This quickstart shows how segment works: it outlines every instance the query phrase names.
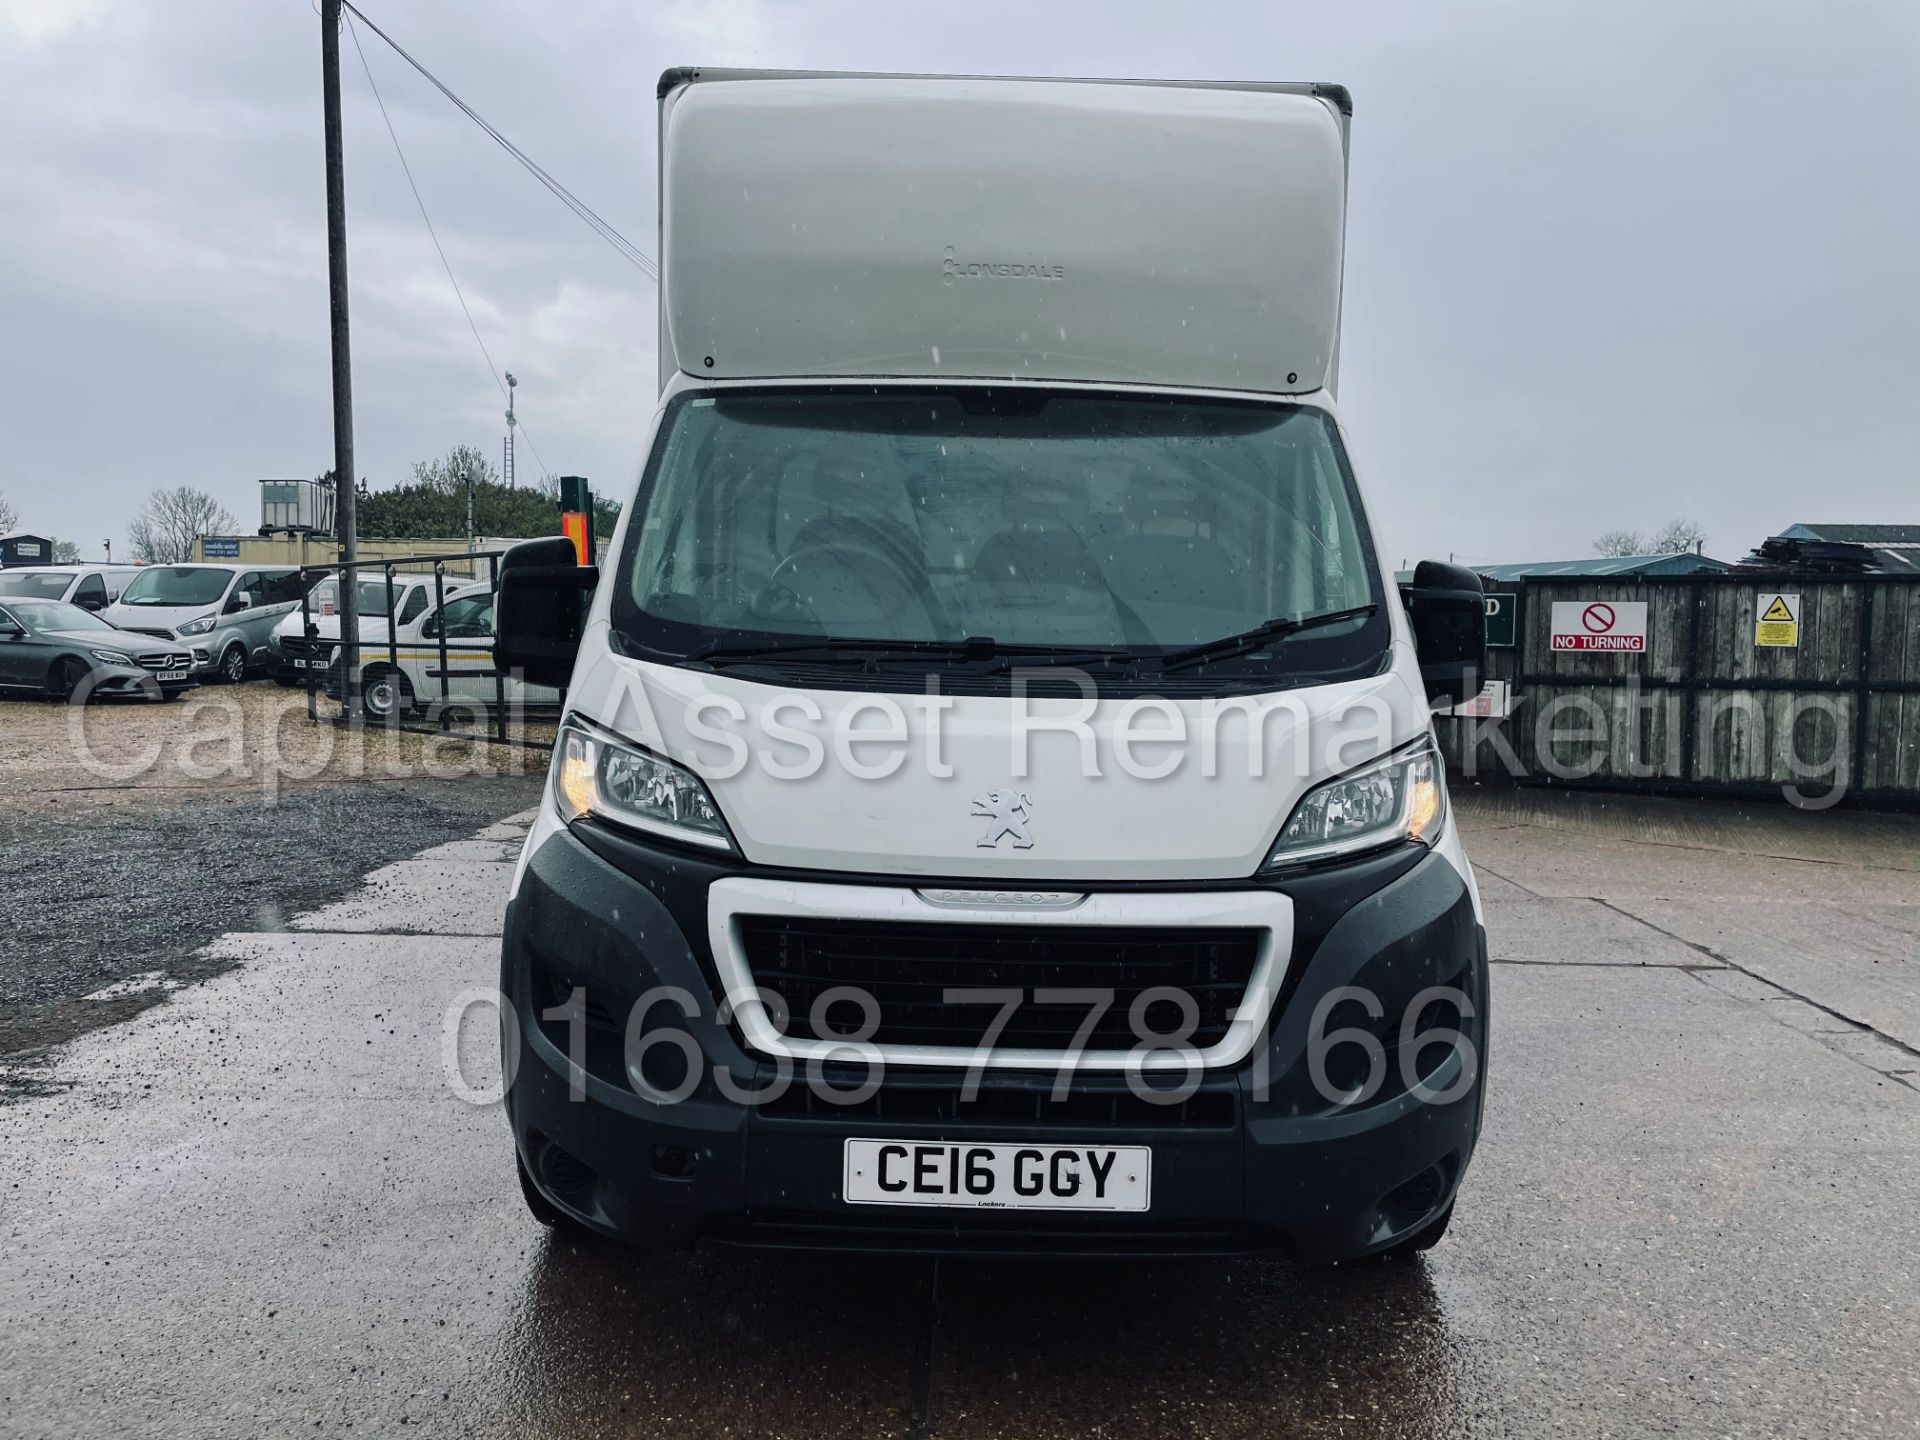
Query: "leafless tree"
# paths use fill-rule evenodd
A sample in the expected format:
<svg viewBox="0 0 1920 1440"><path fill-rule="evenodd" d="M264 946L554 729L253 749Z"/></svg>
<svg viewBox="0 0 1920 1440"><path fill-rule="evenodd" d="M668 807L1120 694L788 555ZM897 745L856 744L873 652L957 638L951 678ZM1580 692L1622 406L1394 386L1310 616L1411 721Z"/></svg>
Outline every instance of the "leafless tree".
<svg viewBox="0 0 1920 1440"><path fill-rule="evenodd" d="M191 486L155 490L128 531L133 558L148 564L176 563L189 558L194 538L234 530L237 523L231 513L212 496Z"/></svg>
<svg viewBox="0 0 1920 1440"><path fill-rule="evenodd" d="M1645 539L1639 532L1627 530L1614 530L1603 534L1592 541L1595 554L1606 559L1648 553Z"/></svg>
<svg viewBox="0 0 1920 1440"><path fill-rule="evenodd" d="M17 510L4 494L0 494L0 532L11 532L19 522L19 518Z"/></svg>
<svg viewBox="0 0 1920 1440"><path fill-rule="evenodd" d="M1692 551L1703 544L1706 537L1703 528L1694 521L1676 519L1671 521L1657 533L1652 542L1653 552L1667 554Z"/></svg>

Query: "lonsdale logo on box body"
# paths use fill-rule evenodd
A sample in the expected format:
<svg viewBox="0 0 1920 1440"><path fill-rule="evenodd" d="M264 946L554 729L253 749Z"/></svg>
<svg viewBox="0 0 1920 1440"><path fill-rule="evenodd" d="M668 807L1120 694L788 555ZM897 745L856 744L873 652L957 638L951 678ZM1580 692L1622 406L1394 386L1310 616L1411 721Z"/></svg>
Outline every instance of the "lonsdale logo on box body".
<svg viewBox="0 0 1920 1440"><path fill-rule="evenodd" d="M946 246L942 261L943 283L950 285L958 278L1013 278L1043 280L1057 280L1066 278L1064 265L1019 261L981 261L960 259L954 246Z"/></svg>

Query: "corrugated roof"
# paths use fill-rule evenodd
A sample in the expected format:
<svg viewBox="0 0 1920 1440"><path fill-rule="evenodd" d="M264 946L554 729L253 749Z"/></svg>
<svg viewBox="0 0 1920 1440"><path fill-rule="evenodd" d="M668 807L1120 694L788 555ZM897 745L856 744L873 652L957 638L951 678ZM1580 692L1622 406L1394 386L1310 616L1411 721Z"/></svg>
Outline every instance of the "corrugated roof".
<svg viewBox="0 0 1920 1440"><path fill-rule="evenodd" d="M1596 557L1550 562L1532 562L1471 566L1475 571L1486 578L1504 581L1562 578L1601 578L1653 574L1683 574L1732 569L1727 562L1691 552L1676 553L1614 557Z"/></svg>
<svg viewBox="0 0 1920 1440"><path fill-rule="evenodd" d="M1799 523L1781 533L1793 538L1806 538L1848 543L1920 545L1920 524L1815 524Z"/></svg>
<svg viewBox="0 0 1920 1440"><path fill-rule="evenodd" d="M1781 532L1785 538L1863 545L1873 550L1878 569L1890 573L1920 573L1920 524L1818 524L1798 523Z"/></svg>

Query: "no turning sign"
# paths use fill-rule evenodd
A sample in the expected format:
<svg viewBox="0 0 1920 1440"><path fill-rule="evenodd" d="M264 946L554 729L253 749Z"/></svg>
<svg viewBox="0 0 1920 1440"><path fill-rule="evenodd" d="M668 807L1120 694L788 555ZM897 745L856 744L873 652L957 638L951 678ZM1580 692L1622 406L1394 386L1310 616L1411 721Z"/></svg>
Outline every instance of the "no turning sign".
<svg viewBox="0 0 1920 1440"><path fill-rule="evenodd" d="M1552 602L1550 648L1554 651L1644 652L1647 644L1647 606L1645 602L1595 600L1591 601Z"/></svg>

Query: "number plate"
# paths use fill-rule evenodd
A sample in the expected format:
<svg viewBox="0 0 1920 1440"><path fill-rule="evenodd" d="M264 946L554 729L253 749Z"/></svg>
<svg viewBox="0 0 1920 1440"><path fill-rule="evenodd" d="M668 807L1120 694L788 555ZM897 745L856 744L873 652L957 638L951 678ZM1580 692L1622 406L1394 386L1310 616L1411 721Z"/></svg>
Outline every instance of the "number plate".
<svg viewBox="0 0 1920 1440"><path fill-rule="evenodd" d="M156 680L161 682L178 681L183 681L188 678L189 672L184 670L157 671L155 675Z"/></svg>
<svg viewBox="0 0 1920 1440"><path fill-rule="evenodd" d="M966 1208L1146 1212L1150 1206L1151 1154L1149 1147L1073 1146L848 1139L845 1143L843 1194L848 1203Z"/></svg>

